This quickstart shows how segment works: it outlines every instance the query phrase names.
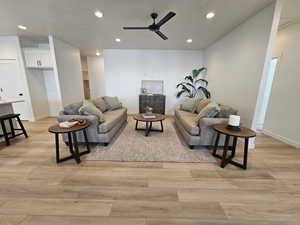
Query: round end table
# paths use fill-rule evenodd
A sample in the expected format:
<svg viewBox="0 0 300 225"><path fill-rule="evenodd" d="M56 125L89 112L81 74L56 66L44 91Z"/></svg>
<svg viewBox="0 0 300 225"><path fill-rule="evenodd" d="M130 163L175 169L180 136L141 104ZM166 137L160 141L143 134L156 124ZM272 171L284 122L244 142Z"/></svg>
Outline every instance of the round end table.
<svg viewBox="0 0 300 225"><path fill-rule="evenodd" d="M249 138L251 138L256 137L256 133L250 129L245 127L239 127L242 129L239 131L234 131L227 128L227 124L218 124L211 127L217 132L216 142L215 143L214 149L212 154L216 157L221 159L221 167L223 168L229 163L236 166L246 170L247 169L248 153ZM244 151L243 164L233 161L234 156L235 158L237 141L238 138L242 138L245 140L244 145ZM217 152L219 140L221 134L225 135L226 136L225 141L225 143L222 156L217 155L216 151ZM229 147L230 138L233 137L233 145ZM230 149L231 150L231 154L229 158L225 158L227 157L227 153Z"/></svg>
<svg viewBox="0 0 300 225"><path fill-rule="evenodd" d="M145 131L145 136L148 136L151 131L163 132L163 120L165 120L166 116L161 114L157 114L153 113L152 115L156 117L154 118L143 118L145 117L143 116L147 114L141 114L134 115L134 119L136 120L136 125L135 130L141 130ZM160 122L161 128L160 130L152 129L152 123L154 122ZM146 124L146 129L140 128L138 128L138 122L145 122Z"/></svg>
<svg viewBox="0 0 300 225"><path fill-rule="evenodd" d="M80 161L81 163L80 156L85 154L90 153L90 149L87 135L86 130L90 125L90 121L85 121L87 122L83 125L76 125L69 128L63 128L59 126L59 124L54 125L50 127L49 127L48 131L55 134L56 155L56 162L58 163L74 158L75 160L79 165ZM60 159L59 144L59 134L66 134L68 135L68 139L69 149L71 154L72 155L67 157ZM87 147L87 151L81 152L79 152L79 151L76 132L80 132L78 131L82 131L84 135L86 147Z"/></svg>

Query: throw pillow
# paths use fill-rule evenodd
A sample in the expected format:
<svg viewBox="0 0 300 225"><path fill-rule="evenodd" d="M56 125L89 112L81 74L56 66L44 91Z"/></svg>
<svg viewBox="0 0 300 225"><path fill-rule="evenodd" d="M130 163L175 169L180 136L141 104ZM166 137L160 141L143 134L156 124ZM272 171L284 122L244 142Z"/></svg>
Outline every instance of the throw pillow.
<svg viewBox="0 0 300 225"><path fill-rule="evenodd" d="M219 107L220 107L220 111L218 115L218 117L223 118L229 118L230 115L237 115L238 111L227 105L224 105L220 104Z"/></svg>
<svg viewBox="0 0 300 225"><path fill-rule="evenodd" d="M103 98L110 111L122 108L122 104L119 100L118 97L112 97L107 96L103 97Z"/></svg>
<svg viewBox="0 0 300 225"><path fill-rule="evenodd" d="M104 112L108 110L108 108L105 102L102 97L100 97L94 100L93 101L93 102L97 108L98 108L102 111L100 112Z"/></svg>
<svg viewBox="0 0 300 225"><path fill-rule="evenodd" d="M93 115L97 117L100 123L104 122L104 117L103 113L90 101L86 100L82 103L84 104L80 107L79 112L84 115Z"/></svg>
<svg viewBox="0 0 300 225"><path fill-rule="evenodd" d="M202 118L212 118L216 116L220 111L220 108L217 103L213 102L210 103L201 110L196 119L198 121Z"/></svg>
<svg viewBox="0 0 300 225"><path fill-rule="evenodd" d="M198 104L196 108L196 112L199 114L202 109L208 105L208 104L212 101L208 99L204 99L202 100L201 100Z"/></svg>
<svg viewBox="0 0 300 225"><path fill-rule="evenodd" d="M197 98L190 98L186 99L181 105L180 108L181 110L194 113L196 109L197 104L199 101L199 99Z"/></svg>
<svg viewBox="0 0 300 225"><path fill-rule="evenodd" d="M84 103L80 102L78 103L76 103L70 104L64 107L64 114L67 115L79 115L80 113L79 114L79 109L82 105Z"/></svg>

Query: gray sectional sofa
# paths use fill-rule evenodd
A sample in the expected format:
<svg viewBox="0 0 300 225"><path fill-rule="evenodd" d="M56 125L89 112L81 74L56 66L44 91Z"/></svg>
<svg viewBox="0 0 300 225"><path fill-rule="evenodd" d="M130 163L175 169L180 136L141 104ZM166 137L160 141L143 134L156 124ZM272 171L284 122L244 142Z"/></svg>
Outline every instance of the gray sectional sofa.
<svg viewBox="0 0 300 225"><path fill-rule="evenodd" d="M184 139L191 149L195 146L213 146L216 133L212 128L212 125L219 124L223 124L228 123L229 115L233 114L237 114L237 110L236 110L229 106L225 105L219 105L221 110L217 117L213 118L204 118L200 119L198 123L196 122L197 112L194 113L185 111L178 109L175 112L175 122L176 126ZM224 136L222 134L220 137L219 145L223 145L225 140ZM198 106L197 109L198 110Z"/></svg>
<svg viewBox="0 0 300 225"><path fill-rule="evenodd" d="M88 138L90 143L101 143L108 146L112 139L122 126L126 123L127 119L127 108L122 108L116 110L103 112L105 122L99 124L97 116L91 115L81 115L77 114L71 115L66 115L65 111L61 111L57 119L59 122L63 122L69 120L73 118L78 118L87 120L91 122L91 124L87 130ZM82 132L78 132L77 137L79 143L84 143L84 138ZM64 140L67 144L67 137L64 136ZM80 103L77 104L80 105Z"/></svg>

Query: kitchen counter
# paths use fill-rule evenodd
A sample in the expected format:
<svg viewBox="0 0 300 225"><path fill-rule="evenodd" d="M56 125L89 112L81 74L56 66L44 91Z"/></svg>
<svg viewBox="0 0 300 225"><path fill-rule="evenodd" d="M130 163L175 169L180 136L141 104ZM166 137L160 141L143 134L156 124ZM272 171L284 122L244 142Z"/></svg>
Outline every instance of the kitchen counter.
<svg viewBox="0 0 300 225"><path fill-rule="evenodd" d="M0 100L0 105L13 104L13 103L24 102L24 100Z"/></svg>

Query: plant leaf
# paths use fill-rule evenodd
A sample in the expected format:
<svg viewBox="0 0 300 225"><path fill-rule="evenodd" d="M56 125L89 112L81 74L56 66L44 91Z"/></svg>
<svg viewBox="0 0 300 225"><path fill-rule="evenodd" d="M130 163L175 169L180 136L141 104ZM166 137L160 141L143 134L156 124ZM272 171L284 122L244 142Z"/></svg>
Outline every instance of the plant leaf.
<svg viewBox="0 0 300 225"><path fill-rule="evenodd" d="M180 98L183 93L186 93L186 90L182 90L178 92L176 96L178 98Z"/></svg>
<svg viewBox="0 0 300 225"><path fill-rule="evenodd" d="M192 83L194 83L194 81L193 77L189 75L190 76L187 76L183 79L190 81Z"/></svg>
<svg viewBox="0 0 300 225"><path fill-rule="evenodd" d="M206 83L205 84L205 86L208 86L208 81L204 79L199 79L195 81L195 84L199 83L200 82Z"/></svg>
<svg viewBox="0 0 300 225"><path fill-rule="evenodd" d="M207 71L207 68L205 67L201 68L197 71L200 73L204 71Z"/></svg>
<svg viewBox="0 0 300 225"><path fill-rule="evenodd" d="M201 90L207 99L210 99L211 98L211 94L205 87L201 87L201 86L197 89L200 90Z"/></svg>
<svg viewBox="0 0 300 225"><path fill-rule="evenodd" d="M195 69L192 71L192 77L195 78L199 75L200 71L199 73L199 70Z"/></svg>

